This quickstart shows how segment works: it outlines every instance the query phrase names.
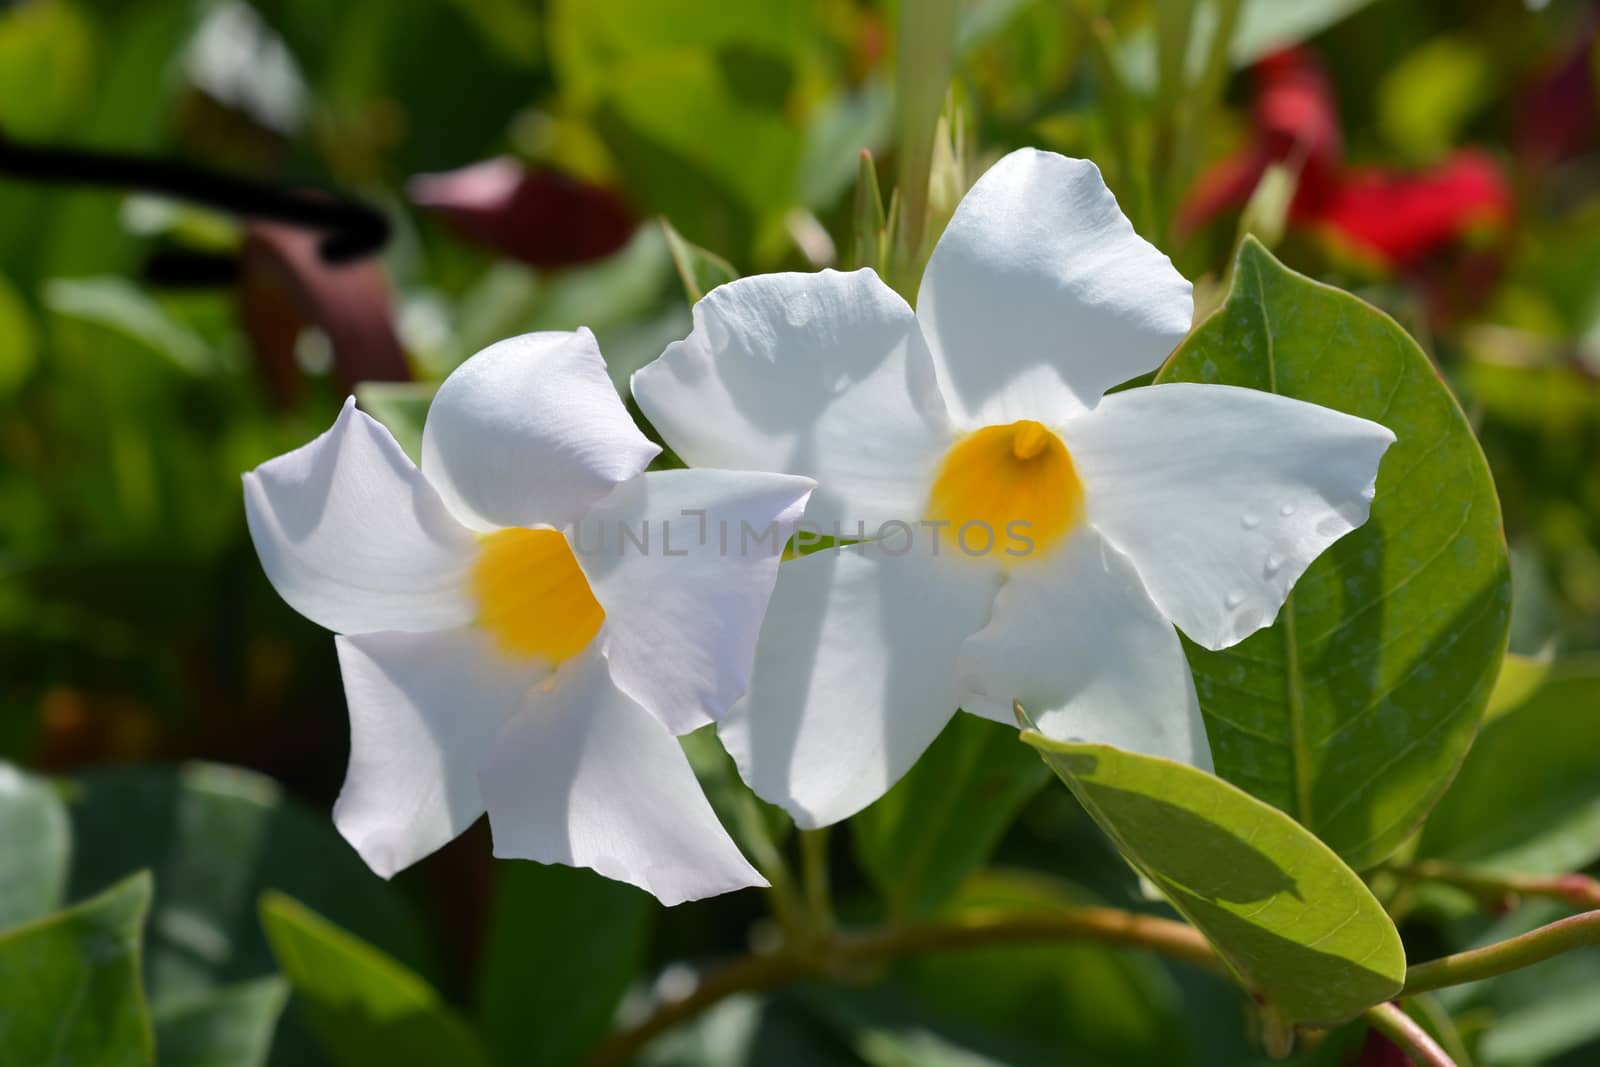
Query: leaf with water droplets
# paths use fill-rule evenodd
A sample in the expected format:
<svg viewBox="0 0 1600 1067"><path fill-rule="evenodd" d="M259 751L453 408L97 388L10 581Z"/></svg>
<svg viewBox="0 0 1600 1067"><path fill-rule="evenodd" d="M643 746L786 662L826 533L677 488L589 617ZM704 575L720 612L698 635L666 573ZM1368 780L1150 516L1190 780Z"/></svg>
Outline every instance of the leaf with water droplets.
<svg viewBox="0 0 1600 1067"><path fill-rule="evenodd" d="M1301 578L1275 623L1232 648L1214 653L1186 643L1219 775L1295 816L1357 868L1385 858L1423 820L1454 776L1473 738L1504 652L1509 621L1509 565L1497 498L1482 452L1456 402L1423 352L1392 319L1355 297L1289 271L1252 239L1240 251L1225 304L1181 345L1155 379L1225 384L1271 391L1378 421L1398 435L1381 464L1370 520L1324 553ZM1262 563L1267 572L1284 564L1270 555Z"/></svg>

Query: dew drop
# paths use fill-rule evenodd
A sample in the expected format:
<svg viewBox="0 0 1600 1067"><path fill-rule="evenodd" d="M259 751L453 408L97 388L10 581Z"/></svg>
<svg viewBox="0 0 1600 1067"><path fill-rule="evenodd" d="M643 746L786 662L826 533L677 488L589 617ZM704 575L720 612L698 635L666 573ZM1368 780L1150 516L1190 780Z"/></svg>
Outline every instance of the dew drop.
<svg viewBox="0 0 1600 1067"><path fill-rule="evenodd" d="M1240 606L1244 599L1243 594L1237 591L1230 591L1225 598L1225 606L1230 609L1236 608Z"/></svg>
<svg viewBox="0 0 1600 1067"><path fill-rule="evenodd" d="M1285 503L1280 506L1279 511L1280 515L1287 517L1293 515L1297 509L1294 503Z"/></svg>
<svg viewBox="0 0 1600 1067"><path fill-rule="evenodd" d="M1281 569L1285 562L1282 556L1276 553L1271 553L1266 558L1264 567L1266 576L1270 577L1276 574Z"/></svg>
<svg viewBox="0 0 1600 1067"><path fill-rule="evenodd" d="M1240 517L1241 524L1244 529L1254 529L1260 525L1260 517L1251 512L1246 512Z"/></svg>

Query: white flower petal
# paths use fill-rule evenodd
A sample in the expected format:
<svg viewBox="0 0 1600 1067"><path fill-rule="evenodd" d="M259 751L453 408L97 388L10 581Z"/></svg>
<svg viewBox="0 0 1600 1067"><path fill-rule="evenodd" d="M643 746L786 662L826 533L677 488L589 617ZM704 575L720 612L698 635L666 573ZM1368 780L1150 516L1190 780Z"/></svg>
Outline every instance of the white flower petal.
<svg viewBox="0 0 1600 1067"><path fill-rule="evenodd" d="M794 476L718 470L675 470L648 473L623 485L593 508L569 536L597 599L607 614L601 641L617 685L679 735L718 719L747 689L759 629L777 575L779 557L803 511L814 482Z"/></svg>
<svg viewBox="0 0 1600 1067"><path fill-rule="evenodd" d="M660 450L636 428L610 381L600 351L590 330L530 333L495 343L462 363L442 384L428 412L422 444L422 468L456 516L476 529L567 525L619 484L641 473Z"/></svg>
<svg viewBox="0 0 1600 1067"><path fill-rule="evenodd" d="M919 550L893 559L882 545L868 544L835 551L829 548L783 564L759 641L750 692L719 725L719 735L749 785L760 796L787 809L802 827L824 826L846 818L877 799L904 774L947 723L959 703L955 656L963 641L985 623L999 578L996 569L950 554L935 558Z"/></svg>
<svg viewBox="0 0 1600 1067"><path fill-rule="evenodd" d="M1066 416L1093 406L1106 389L1155 368L1190 328L1192 289L1163 254L1136 235L1093 163L1027 148L1000 159L967 193L935 248L920 286L917 308L952 417L963 427L1003 424L1027 417L1053 426Z"/></svg>
<svg viewBox="0 0 1600 1067"><path fill-rule="evenodd" d="M1097 743L1185 762L1209 771L1213 766L1191 674L1176 632L1151 600L1129 561L1091 528L1080 528L1050 558L1015 569L996 599L991 622L965 644L959 657L966 711L1014 725L1013 701L1019 702L1042 734L1060 740Z"/></svg>
<svg viewBox="0 0 1600 1067"><path fill-rule="evenodd" d="M336 633L388 630L425 631L462 626L474 616L465 578L477 551L475 537L449 514L439 497L384 427L355 408L351 399L330 430L304 446L267 462L242 477L247 525L264 570L275 589L296 611Z"/></svg>
<svg viewBox="0 0 1600 1067"><path fill-rule="evenodd" d="M546 669L530 661L517 661L497 654L481 630L462 629L433 634L375 633L338 637L337 644L351 721L351 755L346 779L334 809L335 825L375 872L386 878L436 850L466 829L484 810L477 772L504 724L515 713Z"/></svg>
<svg viewBox="0 0 1600 1067"><path fill-rule="evenodd" d="M767 883L748 863L716 818L677 740L653 717L613 684L603 657L592 652L570 662L531 694L523 710L503 728L481 773L496 856L592 868L606 877L636 885L669 905Z"/></svg>
<svg viewBox="0 0 1600 1067"><path fill-rule="evenodd" d="M1231 646L1274 620L1299 575L1328 546L1367 520L1381 457L1395 438L1390 430L1374 422L1274 394L1226 386L1178 383L1129 390L1106 397L1094 412L1069 422L1062 433L1084 483L1088 520L1132 560L1157 606L1193 640L1211 650Z"/></svg>
<svg viewBox="0 0 1600 1067"><path fill-rule="evenodd" d="M910 308L869 269L854 272L786 273L748 277L716 288L693 307L694 331L633 376L633 393L642 410L669 445L690 465L781 472L816 478L819 484L806 520L820 525L865 523L869 532L888 519L914 521L921 513L927 489L951 440L951 431L917 321Z"/></svg>

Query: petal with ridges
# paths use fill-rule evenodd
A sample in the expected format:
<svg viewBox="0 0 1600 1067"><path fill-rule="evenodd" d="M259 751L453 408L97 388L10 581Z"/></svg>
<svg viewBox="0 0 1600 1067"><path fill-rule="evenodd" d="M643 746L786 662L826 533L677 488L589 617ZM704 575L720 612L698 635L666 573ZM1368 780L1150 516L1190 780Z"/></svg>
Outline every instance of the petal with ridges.
<svg viewBox="0 0 1600 1067"><path fill-rule="evenodd" d="M927 490L952 437L925 343L912 310L868 268L854 272L784 273L749 277L718 287L694 306L694 331L633 377L634 398L663 438L688 463L698 466L785 472L815 478L819 484L806 520L820 525L865 523L869 530L888 520L914 521L921 514Z"/></svg>
<svg viewBox="0 0 1600 1067"><path fill-rule="evenodd" d="M1083 527L1049 557L1016 568L996 598L991 622L964 645L959 659L965 711L1015 725L1013 702L1019 702L1040 733L1057 740L1103 744L1185 762L1209 771L1213 765L1191 674L1176 632L1149 597L1130 562L1091 528Z"/></svg>
<svg viewBox="0 0 1600 1067"><path fill-rule="evenodd" d="M1272 622L1298 578L1321 551L1368 519L1380 459L1396 437L1376 422L1278 395L1230 386L1176 383L1129 390L1106 397L1094 412L1069 422L1062 433L1084 483L1089 521L1132 560L1156 604L1192 640L1209 649L1227 648Z"/></svg>
<svg viewBox="0 0 1600 1067"><path fill-rule="evenodd" d="M749 695L734 706L719 728L719 735L750 787L766 800L784 807L804 827L824 826L848 817L882 795L905 773L947 723L959 703L955 656L963 641L985 624L999 579L998 569L956 556L948 545L938 559L918 547L897 558L887 542L823 550L783 564L759 641Z"/></svg>
<svg viewBox="0 0 1600 1067"><path fill-rule="evenodd" d="M374 633L339 637L337 644L351 721L351 755L345 782L333 811L337 828L375 872L386 878L438 849L466 829L484 810L477 773L500 731L547 669L532 661L516 661L497 653L481 630L463 629L437 634Z"/></svg>
<svg viewBox="0 0 1600 1067"><path fill-rule="evenodd" d="M384 427L354 407L349 399L331 429L308 444L265 463L243 476L247 524L262 566L275 589L298 612L336 633L384 630L429 631L464 625L474 615L465 580L476 553L476 539L451 516L439 497Z"/></svg>
<svg viewBox="0 0 1600 1067"><path fill-rule="evenodd" d="M1164 255L1136 234L1092 162L1024 148L1001 158L968 192L936 246L921 283L917 309L953 419L968 428L1031 419L1053 426L1069 415L1094 406L1106 389L1154 369L1188 331L1192 315L1192 288Z"/></svg>
<svg viewBox="0 0 1600 1067"><path fill-rule="evenodd" d="M652 472L623 485L593 508L569 536L608 620L600 638L616 684L678 735L719 719L747 689L756 641L777 573L780 553L792 534L815 483L800 477L739 471L697 469Z"/></svg>
<svg viewBox="0 0 1600 1067"><path fill-rule="evenodd" d="M531 693L521 711L500 732L480 774L497 856L591 868L607 877L638 886L669 905L768 883L748 863L716 818L677 740L653 717L613 684L604 657L593 651L570 662Z"/></svg>
<svg viewBox="0 0 1600 1067"><path fill-rule="evenodd" d="M587 508L619 484L639 474L660 451L635 426L607 376L605 364L591 331L581 328L575 331L530 333L497 342L465 361L442 384L427 415L422 443L422 468L459 520L481 531L503 527L562 526L578 519Z"/></svg>

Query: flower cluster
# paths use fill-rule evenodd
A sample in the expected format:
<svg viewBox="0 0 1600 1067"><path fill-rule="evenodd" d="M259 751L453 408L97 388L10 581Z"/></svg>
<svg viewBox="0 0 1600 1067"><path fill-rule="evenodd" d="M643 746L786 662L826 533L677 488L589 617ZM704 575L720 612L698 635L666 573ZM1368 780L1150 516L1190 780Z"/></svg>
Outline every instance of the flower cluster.
<svg viewBox="0 0 1600 1067"><path fill-rule="evenodd" d="M748 785L808 827L833 823L868 805L904 774L958 709L1010 724L1019 703L1046 736L1108 744L1211 768L1204 726L1177 629L1205 648L1226 648L1271 623L1308 564L1367 517L1380 458L1395 437L1379 424L1268 393L1190 383L1114 389L1157 365L1191 328L1191 286L1131 228L1093 164L1026 149L1003 158L969 191L934 250L913 309L870 270L753 276L716 288L695 306L692 332L635 375L632 392L645 415L691 470L645 472L658 450L630 422L589 332L533 334L499 343L467 361L442 385L426 423L419 469L379 424L348 405L328 434L245 475L249 526L268 577L290 604L337 636L352 725L352 760L334 820L373 869L387 876L444 844L487 810L498 855L586 866L675 902L763 883L717 821L674 737L713 722Z"/></svg>

